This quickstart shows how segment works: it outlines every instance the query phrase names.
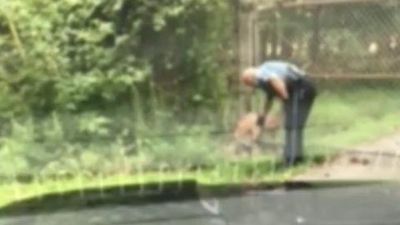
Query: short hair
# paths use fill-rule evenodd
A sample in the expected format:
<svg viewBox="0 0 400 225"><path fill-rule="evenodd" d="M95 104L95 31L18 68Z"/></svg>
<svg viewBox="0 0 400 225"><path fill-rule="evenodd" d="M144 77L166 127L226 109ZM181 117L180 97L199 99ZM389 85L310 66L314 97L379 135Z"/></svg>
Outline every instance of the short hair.
<svg viewBox="0 0 400 225"><path fill-rule="evenodd" d="M240 77L241 82L248 84L250 83L253 78L254 80L254 78L256 74L256 68L252 67L248 67L250 68L246 68L242 73Z"/></svg>
<svg viewBox="0 0 400 225"><path fill-rule="evenodd" d="M252 67L250 67L246 68L242 73L242 76L247 76L251 75L255 76L256 74L256 68Z"/></svg>

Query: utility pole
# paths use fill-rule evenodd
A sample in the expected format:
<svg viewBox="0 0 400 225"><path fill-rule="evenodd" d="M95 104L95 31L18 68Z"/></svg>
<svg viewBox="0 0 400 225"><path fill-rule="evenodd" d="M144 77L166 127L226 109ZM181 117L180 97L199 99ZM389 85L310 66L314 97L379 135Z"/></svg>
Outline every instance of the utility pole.
<svg viewBox="0 0 400 225"><path fill-rule="evenodd" d="M238 8L237 14L238 20L237 24L238 28L238 52L239 74L247 67L256 65L261 60L259 59L260 39L259 34L260 36L259 28L257 22L257 0L237 0ZM240 107L239 111L242 113L251 110L252 106L250 97L245 93L245 89L241 86L239 89L241 94L240 95Z"/></svg>

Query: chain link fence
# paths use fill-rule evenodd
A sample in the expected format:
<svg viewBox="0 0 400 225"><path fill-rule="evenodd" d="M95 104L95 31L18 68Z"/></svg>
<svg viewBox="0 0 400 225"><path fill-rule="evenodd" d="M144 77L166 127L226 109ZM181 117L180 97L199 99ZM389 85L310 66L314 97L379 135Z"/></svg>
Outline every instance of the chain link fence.
<svg viewBox="0 0 400 225"><path fill-rule="evenodd" d="M297 63L317 75L347 77L358 76L377 76L387 77L396 76L399 70L398 61L399 47L399 12L400 8L399 1L277 1L275 6L268 5L274 1L258 1L257 6L252 13L256 15L253 21L254 41L258 42L254 51L256 61L279 58L290 60Z"/></svg>

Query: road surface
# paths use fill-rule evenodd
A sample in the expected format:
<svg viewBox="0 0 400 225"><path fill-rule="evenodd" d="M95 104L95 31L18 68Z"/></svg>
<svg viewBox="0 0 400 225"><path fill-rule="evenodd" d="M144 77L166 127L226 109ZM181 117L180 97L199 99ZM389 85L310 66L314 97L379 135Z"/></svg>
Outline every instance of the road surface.
<svg viewBox="0 0 400 225"><path fill-rule="evenodd" d="M74 211L60 211L49 214L30 215L15 217L0 217L0 225L110 225L114 224L123 225L237 225L257 225L261 224L280 225L306 224L313 225L355 225L400 224L400 184L377 184L373 185L338 187L313 189L261 191L249 193L239 196L207 201L205 205L198 200L193 200L181 202L168 202L160 204L154 204L134 206L126 205L111 205Z"/></svg>

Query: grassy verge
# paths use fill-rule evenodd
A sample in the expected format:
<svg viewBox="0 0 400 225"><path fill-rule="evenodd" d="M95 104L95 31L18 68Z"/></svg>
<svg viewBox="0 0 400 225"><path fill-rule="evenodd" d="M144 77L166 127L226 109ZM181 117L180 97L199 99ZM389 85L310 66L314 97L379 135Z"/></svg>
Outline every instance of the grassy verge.
<svg viewBox="0 0 400 225"><path fill-rule="evenodd" d="M71 179L58 179L23 183L15 182L11 184L0 186L0 208L1 208L16 202L22 202L26 200L36 200L40 201L42 197L50 194L62 197L65 193L78 192L82 200L85 200L88 190L96 190L98 199L104 197L104 189L118 187L120 196L126 194L124 187L137 185L139 188L133 195L140 195L146 192L146 184L159 184L159 190L163 190L163 184L170 182L184 182L190 180L195 181L199 188L202 186L243 186L244 188L260 184L272 184L279 185L289 180L292 175L305 169L308 166L304 165L288 170L283 170L277 160L271 157L258 158L222 163L211 169L199 169L191 171L159 172L147 172L130 176L126 175L107 177L90 177L78 176Z"/></svg>

